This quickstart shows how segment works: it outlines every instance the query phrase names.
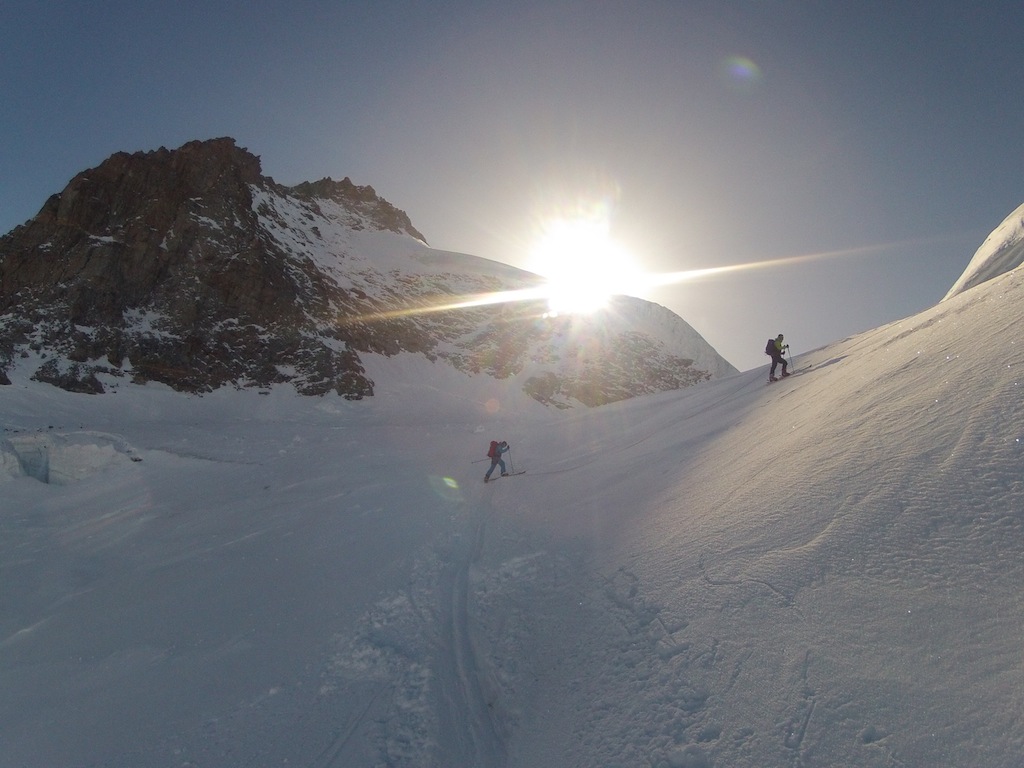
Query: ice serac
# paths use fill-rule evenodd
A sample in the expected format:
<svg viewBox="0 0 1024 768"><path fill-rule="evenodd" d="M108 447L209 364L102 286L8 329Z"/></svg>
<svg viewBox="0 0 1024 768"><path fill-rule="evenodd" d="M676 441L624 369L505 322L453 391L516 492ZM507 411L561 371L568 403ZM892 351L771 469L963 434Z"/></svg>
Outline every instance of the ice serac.
<svg viewBox="0 0 1024 768"><path fill-rule="evenodd" d="M260 159L227 138L191 142L175 150L115 154L95 168L80 173L31 220L0 238L0 383L16 367L30 368L32 378L72 391L98 394L128 383L160 382L180 391L202 393L222 387L268 387L287 383L303 394L363 398L375 392L364 365L365 356L412 353L470 374L516 380L534 399L553 406L598 405L641 394L678 388L734 371L691 327L668 310L640 300L620 298L609 311L588 317L550 318L539 301L488 302L487 296L538 286L539 276L481 258L431 249L407 215L366 186L327 178L287 187L262 174Z"/></svg>
<svg viewBox="0 0 1024 768"><path fill-rule="evenodd" d="M948 299L971 288L1012 270L1024 263L1024 205L1021 205L1002 222L986 239L976 252L965 270L942 300Z"/></svg>

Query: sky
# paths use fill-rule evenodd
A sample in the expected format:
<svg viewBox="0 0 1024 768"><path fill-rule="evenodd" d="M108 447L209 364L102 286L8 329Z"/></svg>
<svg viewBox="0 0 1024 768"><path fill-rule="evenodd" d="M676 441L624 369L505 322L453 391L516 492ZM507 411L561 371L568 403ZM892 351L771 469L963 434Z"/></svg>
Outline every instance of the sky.
<svg viewBox="0 0 1024 768"><path fill-rule="evenodd" d="M547 409L523 395L516 380L469 376L415 354L363 358L378 392L363 401L226 387L200 397L105 377L109 395L72 394L29 379L40 358L22 359L0 398L0 768L292 765L398 768L584 766L686 768L785 766L1009 766L1018 764L1024 742L1022 636L1024 632L1024 485L1020 473L1024 435L1024 271L1017 268L904 321L860 334L807 355L795 376L767 386L761 369L597 408ZM524 474L482 483L491 438L508 440L510 468ZM488 411L487 398L500 397L506 408Z"/></svg>
<svg viewBox="0 0 1024 768"><path fill-rule="evenodd" d="M1024 8L1019 2L801 2L794 0L659 2L282 2L72 2L9 0L0 25L0 233L26 221L74 176L116 152L174 148L190 140L229 136L262 159L264 173L287 185L328 176L370 186L406 213L431 245L537 270L533 255L548 222L572 215L596 216L632 262L657 275L750 264L771 264L648 289L643 295L677 312L741 370L762 364L764 339L783 331L796 353L919 311L942 299L988 234L1021 203L1024 60L1018 55Z"/></svg>

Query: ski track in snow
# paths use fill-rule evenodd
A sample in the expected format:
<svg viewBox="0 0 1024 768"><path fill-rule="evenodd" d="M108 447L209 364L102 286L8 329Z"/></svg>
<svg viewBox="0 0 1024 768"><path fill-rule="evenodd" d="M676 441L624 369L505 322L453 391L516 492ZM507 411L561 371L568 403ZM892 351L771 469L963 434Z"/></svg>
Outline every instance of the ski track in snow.
<svg viewBox="0 0 1024 768"><path fill-rule="evenodd" d="M504 764L504 746L495 721L496 693L485 693L485 674L478 662L471 624L470 606L471 570L480 558L486 534L486 515L484 509L478 509L471 522L471 527L454 550L442 579L442 594L446 599L442 617L442 647L444 654L439 673L443 708L442 723L443 734L442 743L451 745L454 749L440 764L479 766L483 768L498 768Z"/></svg>

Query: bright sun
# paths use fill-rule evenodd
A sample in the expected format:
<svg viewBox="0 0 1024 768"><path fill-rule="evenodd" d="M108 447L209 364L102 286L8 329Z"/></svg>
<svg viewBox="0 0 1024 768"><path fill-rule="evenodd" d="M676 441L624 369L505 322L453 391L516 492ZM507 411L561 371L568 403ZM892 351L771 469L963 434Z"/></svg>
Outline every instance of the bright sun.
<svg viewBox="0 0 1024 768"><path fill-rule="evenodd" d="M547 281L545 288L550 311L555 314L589 313L604 307L612 296L634 292L640 275L628 253L610 237L606 222L594 219L557 219L548 224L532 253L532 270L545 277Z"/></svg>

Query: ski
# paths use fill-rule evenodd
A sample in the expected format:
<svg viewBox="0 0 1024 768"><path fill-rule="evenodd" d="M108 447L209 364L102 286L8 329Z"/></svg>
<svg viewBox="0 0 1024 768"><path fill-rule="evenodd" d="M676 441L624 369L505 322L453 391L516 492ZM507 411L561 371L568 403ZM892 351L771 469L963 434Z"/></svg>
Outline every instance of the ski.
<svg viewBox="0 0 1024 768"><path fill-rule="evenodd" d="M790 378L794 376L798 375L808 370L814 364L808 364L802 367L794 369L793 372L785 376L781 376L774 378L769 378L766 384L770 385L779 381L785 378Z"/></svg>
<svg viewBox="0 0 1024 768"><path fill-rule="evenodd" d="M495 477L489 478L490 479L485 478L484 483L491 482L501 477L507 477L521 475L527 473L524 469L523 471L510 472L503 475L499 475Z"/></svg>

